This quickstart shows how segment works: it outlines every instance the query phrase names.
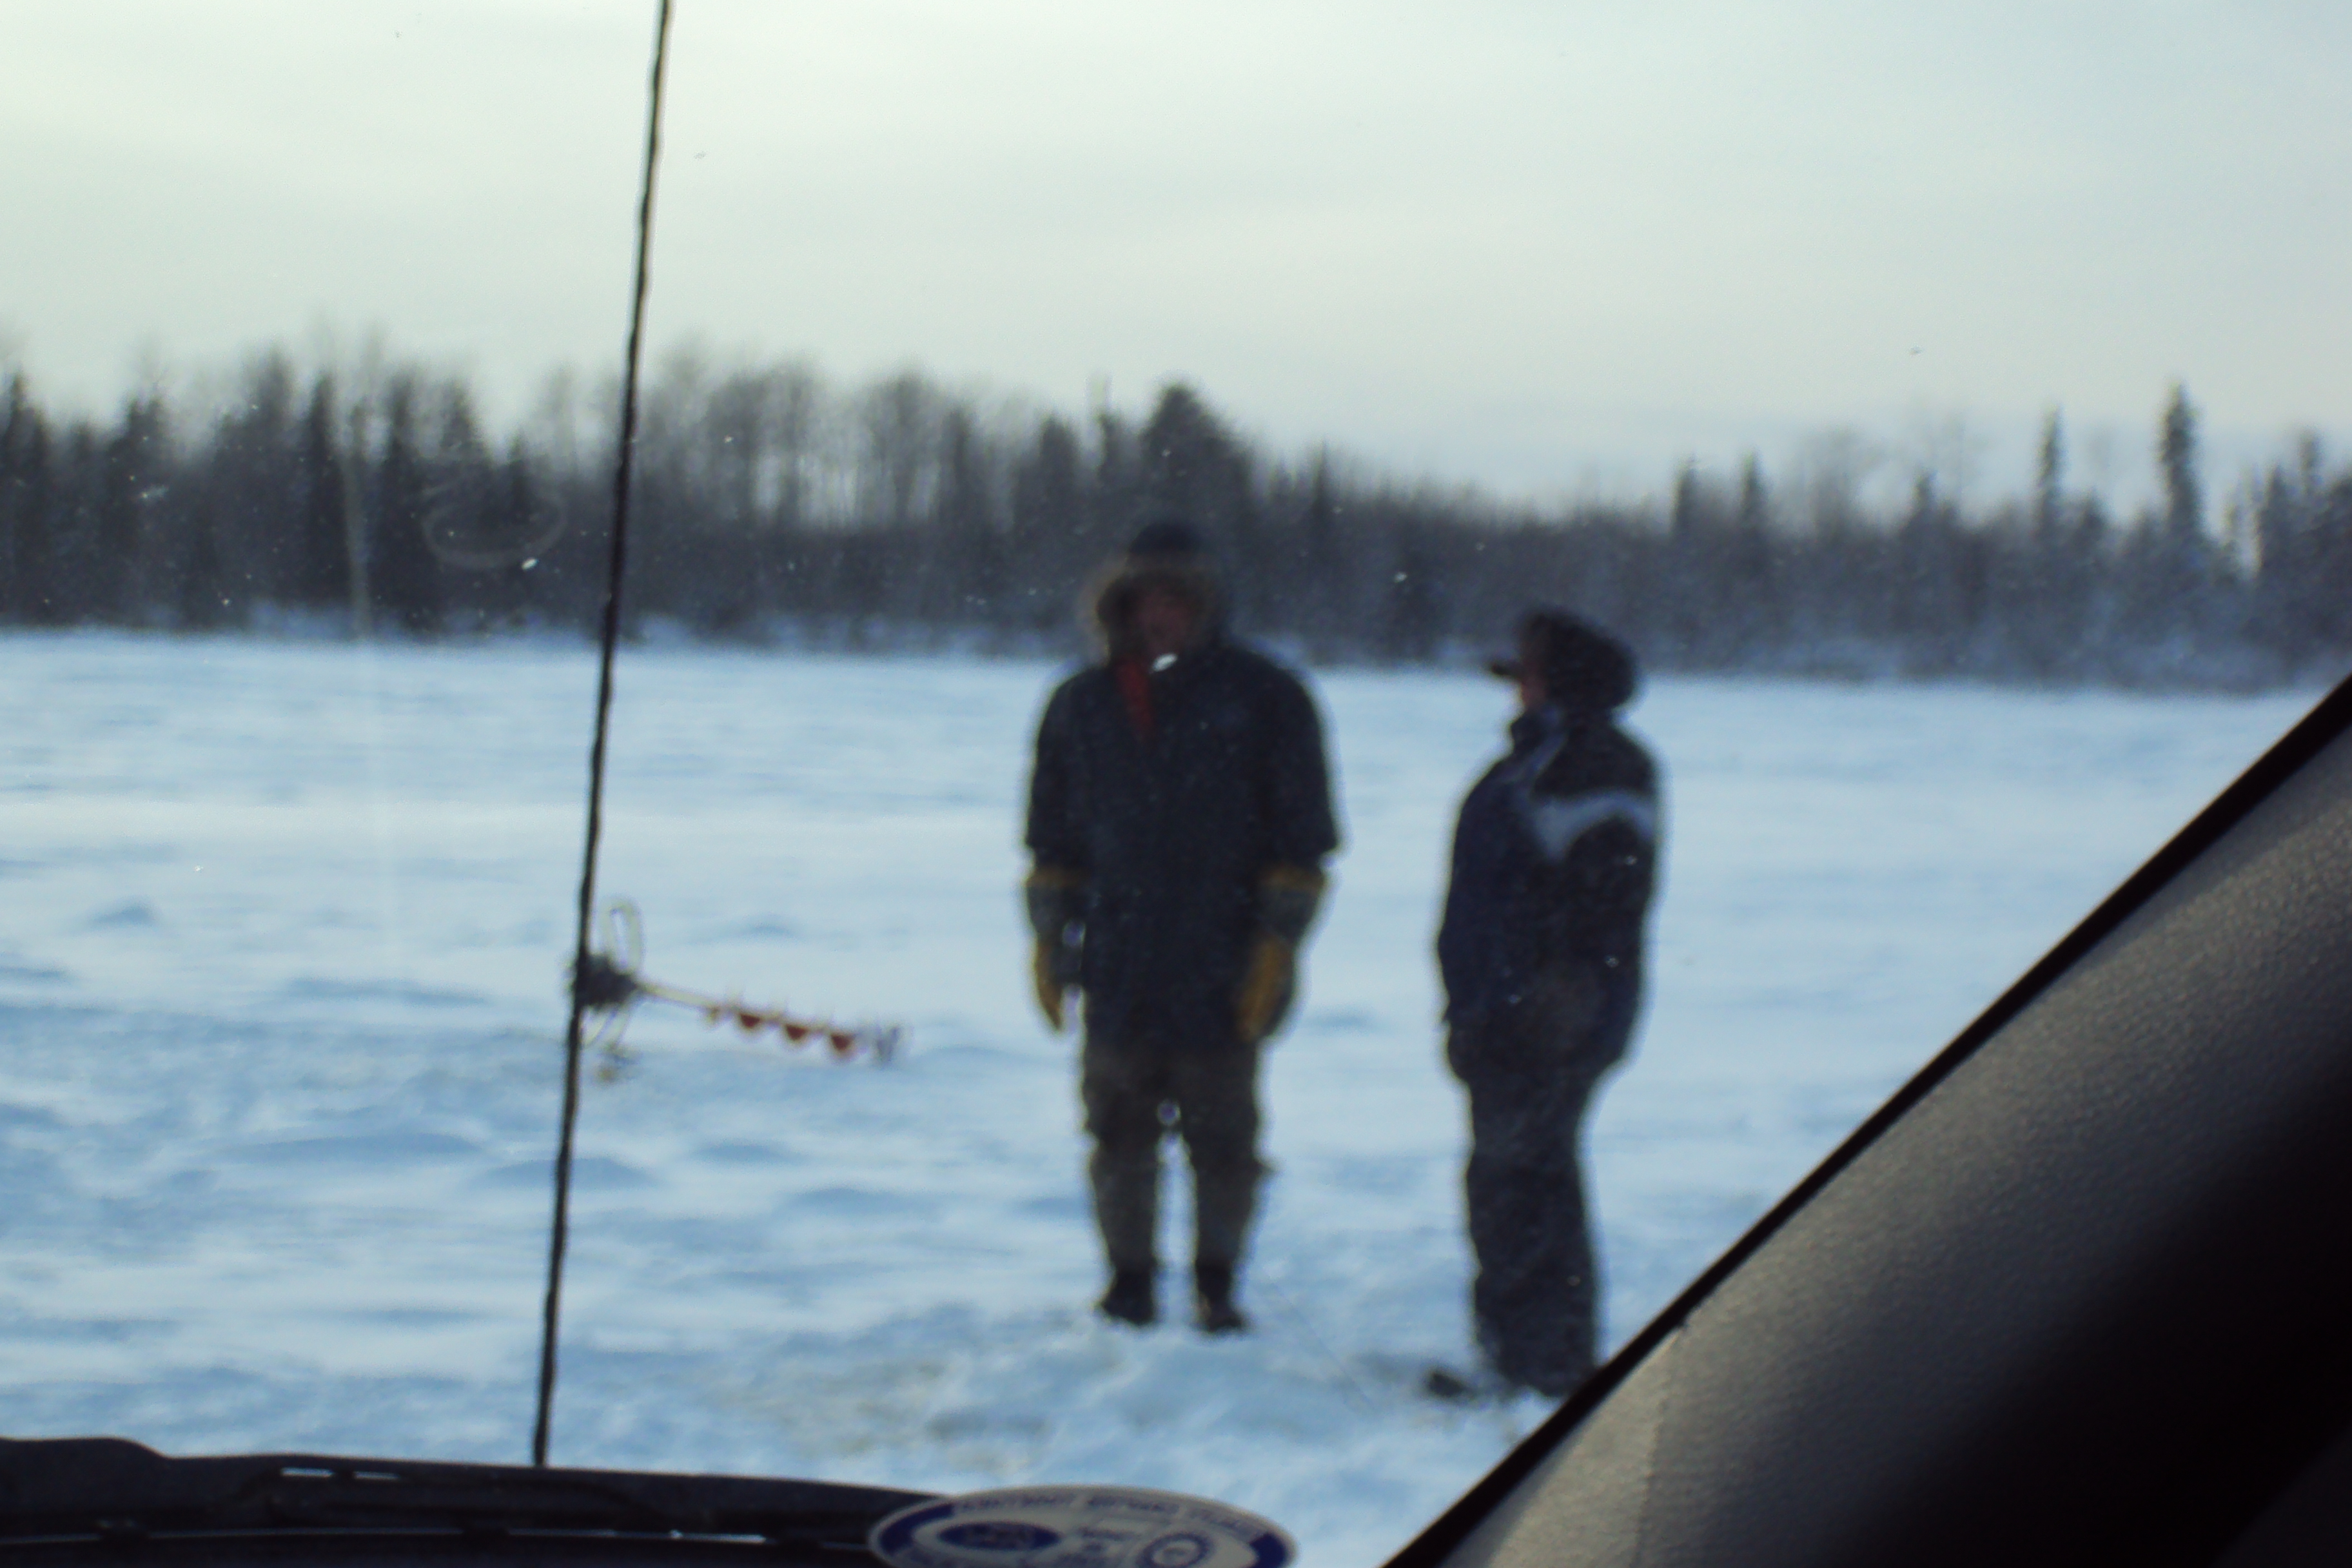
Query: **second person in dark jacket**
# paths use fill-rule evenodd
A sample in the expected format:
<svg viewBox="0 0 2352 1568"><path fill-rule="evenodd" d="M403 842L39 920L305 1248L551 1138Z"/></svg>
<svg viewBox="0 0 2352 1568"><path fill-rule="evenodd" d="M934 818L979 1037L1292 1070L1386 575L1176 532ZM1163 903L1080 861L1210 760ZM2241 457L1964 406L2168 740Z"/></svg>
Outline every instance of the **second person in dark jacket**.
<svg viewBox="0 0 2352 1568"><path fill-rule="evenodd" d="M1480 1347L1490 1370L1502 1384L1561 1398L1589 1373L1595 1359L1598 1281L1580 1166L1580 1127L1595 1088L1625 1054L1640 1005L1645 917L1653 890L1659 829L1657 772L1647 752L1617 725L1614 712L1634 695L1636 667L1622 645L1564 611L1539 608L1522 619L1516 656L1492 667L1518 686L1523 711L1510 725L1510 750L1473 787L1461 807L1437 954L1447 1001L1447 1062L1467 1089L1472 1131L1465 1191L1477 1272L1471 1293ZM1432 1375L1437 1392L1467 1387L1448 1374Z"/></svg>
<svg viewBox="0 0 2352 1568"><path fill-rule="evenodd" d="M1194 1176L1194 1280L1198 1324L1213 1333L1246 1327L1234 1293L1260 1176L1256 1083L1261 1045L1284 1019L1296 988L1297 952L1321 900L1324 859L1339 847L1319 716L1298 678L1224 634L1223 597L1198 533L1183 521L1165 518L1142 530L1091 602L1107 656L1053 692L1038 729L1025 838L1034 864L1026 887L1039 1006L1058 1030L1068 988L1083 992L1082 1098L1094 1149L1088 1164L1095 1210L1113 1278L1099 1310L1130 1324L1155 1321L1160 1149L1171 1126L1184 1141Z"/></svg>

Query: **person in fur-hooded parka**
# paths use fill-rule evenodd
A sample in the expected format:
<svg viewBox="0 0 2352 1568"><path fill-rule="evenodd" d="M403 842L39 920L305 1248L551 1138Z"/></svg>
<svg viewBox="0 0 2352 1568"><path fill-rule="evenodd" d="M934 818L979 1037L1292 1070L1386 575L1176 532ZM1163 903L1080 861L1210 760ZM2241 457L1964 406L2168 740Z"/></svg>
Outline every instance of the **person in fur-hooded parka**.
<svg viewBox="0 0 2352 1568"><path fill-rule="evenodd" d="M1194 1285L1199 1325L1214 1333L1245 1327L1232 1293L1259 1181L1255 1078L1260 1047L1281 1023L1296 991L1297 956L1323 892L1323 860L1339 847L1319 717L1299 678L1224 635L1223 595L1198 532L1179 518L1148 524L1089 595L1104 658L1052 693L1038 731L1025 837L1034 865L1025 889L1034 934L1033 977L1041 1010L1058 1031L1068 988L1083 993L1082 1095L1095 1146L1089 1167L1096 1208L1114 1280L1099 1306L1111 1318L1139 1324L1155 1321L1159 1147L1171 1119L1186 1144L1195 1179Z"/></svg>

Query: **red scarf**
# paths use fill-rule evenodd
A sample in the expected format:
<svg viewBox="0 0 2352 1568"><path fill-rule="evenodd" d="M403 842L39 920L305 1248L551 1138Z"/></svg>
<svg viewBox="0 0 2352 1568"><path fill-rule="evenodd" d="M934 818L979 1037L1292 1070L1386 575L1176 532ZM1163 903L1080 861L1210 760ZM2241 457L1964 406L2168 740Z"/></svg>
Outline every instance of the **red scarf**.
<svg viewBox="0 0 2352 1568"><path fill-rule="evenodd" d="M1125 702L1130 721L1139 741L1148 744L1152 741L1154 722L1149 669L1140 658L1125 658L1114 662L1113 671Z"/></svg>

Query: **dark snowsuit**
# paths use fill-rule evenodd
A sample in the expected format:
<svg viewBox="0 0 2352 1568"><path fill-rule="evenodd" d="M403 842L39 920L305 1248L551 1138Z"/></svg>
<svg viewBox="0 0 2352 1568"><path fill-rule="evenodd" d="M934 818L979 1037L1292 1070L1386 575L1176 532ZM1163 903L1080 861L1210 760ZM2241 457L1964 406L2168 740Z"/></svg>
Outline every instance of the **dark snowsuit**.
<svg viewBox="0 0 2352 1568"><path fill-rule="evenodd" d="M1036 863L1082 879L1083 1096L1095 1148L1090 1168L1098 1220L1114 1269L1153 1268L1162 1106L1173 1104L1195 1174L1196 1261L1230 1267L1238 1261L1259 1177L1255 1091L1258 1045L1238 1038L1234 1005L1259 924L1260 880L1277 865L1313 869L1338 846L1319 718L1301 681L1268 659L1209 630L1202 643L1156 673L1129 663L1124 679L1143 687L1139 710L1115 661L1074 675L1051 695L1039 728L1025 838Z"/></svg>
<svg viewBox="0 0 2352 1568"><path fill-rule="evenodd" d="M1580 1383L1594 1363L1598 1282L1580 1171L1580 1126L1591 1092L1624 1054L1640 1004L1643 926L1654 879L1657 818L1655 769L1648 755L1601 710L1544 708L1511 725L1512 750L1471 789L1461 808L1438 954L1448 999L1448 1063L1469 1091L1472 1144L1465 1177L1470 1234L1478 1266L1472 1299L1482 1350L1507 1381L1560 1397Z"/></svg>

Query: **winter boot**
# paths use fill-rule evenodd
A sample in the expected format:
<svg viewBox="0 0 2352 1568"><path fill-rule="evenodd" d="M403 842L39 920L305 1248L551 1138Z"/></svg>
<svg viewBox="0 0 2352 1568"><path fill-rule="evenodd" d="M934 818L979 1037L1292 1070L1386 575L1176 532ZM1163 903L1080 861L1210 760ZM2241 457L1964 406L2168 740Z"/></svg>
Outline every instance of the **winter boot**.
<svg viewBox="0 0 2352 1568"><path fill-rule="evenodd" d="M1234 1270L1232 1265L1201 1262L1193 1267L1196 1293L1196 1322L1202 1332L1212 1335L1223 1335L1247 1331L1248 1321L1234 1301Z"/></svg>
<svg viewBox="0 0 2352 1568"><path fill-rule="evenodd" d="M1111 1283L1097 1305L1098 1313L1108 1319L1138 1327L1152 1326L1157 1317L1155 1272L1150 1268L1116 1268Z"/></svg>
<svg viewBox="0 0 2352 1568"><path fill-rule="evenodd" d="M1422 1391L1430 1397L1443 1401L1469 1404L1492 1402L1507 1396L1510 1386L1485 1367L1465 1370L1442 1364L1433 1364L1424 1371Z"/></svg>

